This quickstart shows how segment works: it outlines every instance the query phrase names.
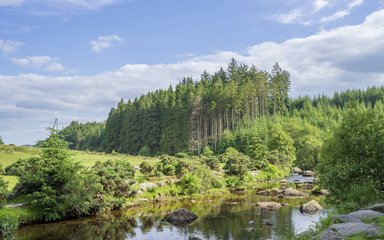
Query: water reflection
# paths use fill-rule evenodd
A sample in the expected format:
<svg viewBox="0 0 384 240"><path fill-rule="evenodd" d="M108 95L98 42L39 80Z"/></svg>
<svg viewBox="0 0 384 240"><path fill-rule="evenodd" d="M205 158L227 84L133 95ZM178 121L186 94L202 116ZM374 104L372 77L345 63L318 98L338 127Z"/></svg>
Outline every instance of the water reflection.
<svg viewBox="0 0 384 240"><path fill-rule="evenodd" d="M308 199L289 200L289 205L273 211L265 210L255 206L254 202L267 200L259 197L232 197L199 200L195 204L188 200L180 202L153 204L149 204L144 207L130 209L126 211L103 217L47 224L32 225L21 228L18 233L17 239L48 239L64 239L93 239L102 239L121 240L125 239L146 240L161 239L174 240L187 239L191 236L196 236L205 239L214 240L251 239L288 239L294 233L299 233L307 230L310 225L319 220L319 217L327 215L325 211L310 215L300 213L297 206L308 201ZM162 221L163 215L181 207L189 208L199 216L198 220L188 226L179 228ZM264 224L272 222L272 226Z"/></svg>

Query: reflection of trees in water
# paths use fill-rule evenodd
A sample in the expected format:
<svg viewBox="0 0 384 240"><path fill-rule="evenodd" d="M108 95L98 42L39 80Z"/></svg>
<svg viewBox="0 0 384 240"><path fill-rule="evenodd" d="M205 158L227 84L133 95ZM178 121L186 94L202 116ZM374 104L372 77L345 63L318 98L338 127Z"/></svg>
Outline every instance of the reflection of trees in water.
<svg viewBox="0 0 384 240"><path fill-rule="evenodd" d="M38 225L33 225L24 227L19 230L17 239L33 239L62 240L92 239L99 240L103 239L118 240L129 239L148 234L155 234L161 232L169 232L173 236L184 236L197 235L201 236L205 239L221 239L225 240L240 239L253 239L270 238L274 239L278 236L283 236L293 231L292 214L292 207L286 207L273 211L264 210L253 205L256 202L261 200L259 199L233 196L228 198L204 199L199 199L196 204L190 200L174 202L169 202L153 204L147 204L137 208L132 208L122 212L107 215L103 217ZM199 216L198 220L186 227L182 228L177 228L161 220L164 215L171 212L176 209L183 207L188 208ZM308 199L290 200L291 206L299 205ZM263 220L270 220L274 226L265 226ZM250 227L254 228L254 231L246 231ZM250 220L254 223L249 224Z"/></svg>
<svg viewBox="0 0 384 240"><path fill-rule="evenodd" d="M112 240L124 240L128 236L134 238L135 234L133 230L137 224L136 219L115 218L113 217L109 219L87 220L69 221L47 224L32 225L21 228L18 232L17 238L22 240L26 239L31 240L39 239L54 240L82 240L86 239L99 240L107 239Z"/></svg>

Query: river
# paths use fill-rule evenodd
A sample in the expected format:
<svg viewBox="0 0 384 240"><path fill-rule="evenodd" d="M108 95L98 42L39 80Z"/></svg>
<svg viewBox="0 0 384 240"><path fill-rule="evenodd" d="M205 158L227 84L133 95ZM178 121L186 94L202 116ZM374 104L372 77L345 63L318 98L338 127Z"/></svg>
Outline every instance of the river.
<svg viewBox="0 0 384 240"><path fill-rule="evenodd" d="M88 240L108 239L115 240L131 239L136 240L152 240L156 239L173 240L186 240L192 236L212 240L253 239L292 239L292 235L305 231L314 223L327 214L326 210L312 214L302 214L298 209L299 205L312 199L269 199L265 197L251 196L232 196L192 199L186 199L179 201L170 201L159 203L145 203L139 207L135 207L103 216L45 224L38 224L21 227L17 234L17 239L34 240L40 239L51 240ZM185 227L176 227L161 220L165 214L182 207L189 209L200 217L195 222ZM271 200L285 202L289 205L272 211L262 209L256 206L256 202ZM264 224L269 221L273 226Z"/></svg>

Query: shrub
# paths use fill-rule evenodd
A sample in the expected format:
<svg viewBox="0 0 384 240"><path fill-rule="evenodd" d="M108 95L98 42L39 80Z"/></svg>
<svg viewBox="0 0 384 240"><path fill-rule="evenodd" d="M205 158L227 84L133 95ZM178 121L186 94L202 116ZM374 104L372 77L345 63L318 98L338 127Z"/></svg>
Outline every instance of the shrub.
<svg viewBox="0 0 384 240"><path fill-rule="evenodd" d="M232 149L231 148L229 152L228 150L227 152L228 148L225 153L224 153L226 161L226 165L222 168L224 169L226 174L229 175L233 175L237 176L242 177L247 173L249 169L248 168L250 164L250 159L248 156L241 153L237 151L232 151Z"/></svg>
<svg viewBox="0 0 384 240"><path fill-rule="evenodd" d="M143 161L140 165L140 172L145 175L148 176L150 176L154 174L155 166L148 161Z"/></svg>
<svg viewBox="0 0 384 240"><path fill-rule="evenodd" d="M321 185L329 189L330 193L327 197L327 201L332 204L339 205L349 205L351 210L358 208L370 203L374 203L378 199L384 199L384 181L384 153L383 149L384 143L384 126L383 122L384 116L384 109L383 104L379 103L372 107L368 107L361 105L347 110L339 127L335 129L333 134L325 143L322 153L322 160L319 164L317 170Z"/></svg>
<svg viewBox="0 0 384 240"><path fill-rule="evenodd" d="M176 169L174 165L170 164L165 164L167 165L164 165L162 173L167 176L174 176L176 173Z"/></svg>
<svg viewBox="0 0 384 240"><path fill-rule="evenodd" d="M184 175L178 184L180 186L181 190L181 194L186 195L190 195L195 194L201 192L202 188L202 182L200 178L193 174L189 173Z"/></svg>
<svg viewBox="0 0 384 240"><path fill-rule="evenodd" d="M194 162L190 159L179 159L177 164L175 168L175 172L177 177L180 178L184 175L186 174L194 171L196 166L196 162Z"/></svg>
<svg viewBox="0 0 384 240"><path fill-rule="evenodd" d="M220 169L220 163L218 159L216 159L218 158L214 156L210 156L208 157L204 157L203 160L206 165L212 170L219 171Z"/></svg>
<svg viewBox="0 0 384 240"><path fill-rule="evenodd" d="M0 208L5 202L5 200L8 192L7 188L8 190L8 183L3 179L5 178L0 177Z"/></svg>
<svg viewBox="0 0 384 240"><path fill-rule="evenodd" d="M32 204L40 210L45 220L50 221L60 219L64 217L75 217L89 214L92 207L93 200L97 190L97 184L91 181L91 178L87 176L85 170L79 163L74 163L69 157L67 150L67 144L58 133L52 133L44 144L44 148L39 157L33 159L33 165L26 165L25 173L19 176L19 181L16 187L16 194L27 194Z"/></svg>
<svg viewBox="0 0 384 240"><path fill-rule="evenodd" d="M16 239L16 232L18 228L19 224L19 220L17 217L11 216L6 216L5 218L1 218L0 221L0 229L1 235L2 235L4 240L12 240Z"/></svg>

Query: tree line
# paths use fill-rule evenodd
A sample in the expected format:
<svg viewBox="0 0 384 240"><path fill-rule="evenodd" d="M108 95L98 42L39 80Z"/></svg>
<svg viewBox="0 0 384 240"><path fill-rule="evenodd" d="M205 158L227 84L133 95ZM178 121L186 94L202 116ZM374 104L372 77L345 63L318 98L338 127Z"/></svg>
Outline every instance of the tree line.
<svg viewBox="0 0 384 240"><path fill-rule="evenodd" d="M243 132L247 129L255 129L255 125L264 125L267 129L277 122L286 127L282 130L289 132L294 141L298 141L290 128L286 123L294 121L298 124L305 123L319 129L320 133L314 142L319 141L328 130L337 125L341 118L343 110L347 105L356 102L373 105L384 97L384 87L372 87L365 90L349 90L341 93L336 92L333 97L322 95L311 98L306 96L293 99L289 98L290 82L290 74L276 63L271 72L262 71L256 67L238 63L233 58L226 68L211 74L204 72L199 80L195 81L191 78L185 78L176 86L157 90L128 101L121 100L116 108L112 108L106 121L102 123L79 123L75 121L61 131L70 144L70 149L87 150L147 155L175 154L179 152L185 152L200 154L204 147L208 146L216 152L222 152L230 134L239 136L239 132ZM244 143L236 149L243 150L248 147Z"/></svg>

